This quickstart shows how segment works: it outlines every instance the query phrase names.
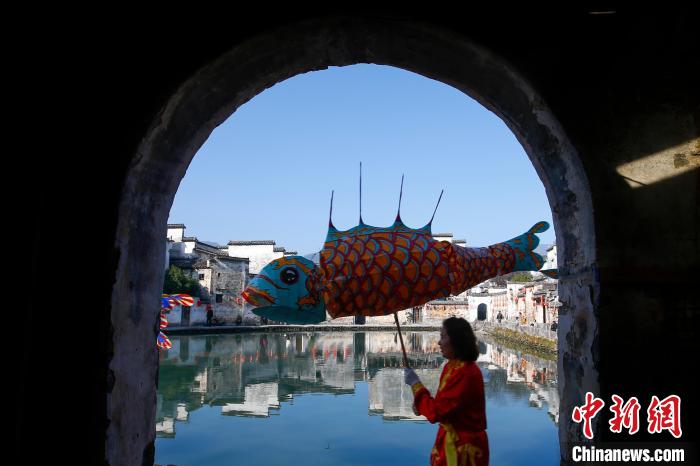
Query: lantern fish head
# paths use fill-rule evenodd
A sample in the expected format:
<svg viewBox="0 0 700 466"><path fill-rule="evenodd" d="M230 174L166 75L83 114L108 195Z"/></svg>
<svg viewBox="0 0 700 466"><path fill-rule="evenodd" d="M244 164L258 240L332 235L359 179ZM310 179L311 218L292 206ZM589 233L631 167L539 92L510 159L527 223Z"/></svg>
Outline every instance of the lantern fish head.
<svg viewBox="0 0 700 466"><path fill-rule="evenodd" d="M242 294L245 300L257 308L252 311L257 315L271 320L293 324L307 324L318 323L326 320L325 305L319 296L316 283L316 265L311 261L301 256L286 256L268 263L250 282Z"/></svg>

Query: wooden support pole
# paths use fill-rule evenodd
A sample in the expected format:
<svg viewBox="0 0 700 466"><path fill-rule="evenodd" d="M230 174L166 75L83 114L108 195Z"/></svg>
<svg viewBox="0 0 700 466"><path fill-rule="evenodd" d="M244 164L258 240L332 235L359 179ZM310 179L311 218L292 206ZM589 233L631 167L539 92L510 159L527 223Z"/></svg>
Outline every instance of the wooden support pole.
<svg viewBox="0 0 700 466"><path fill-rule="evenodd" d="M394 315L395 321L398 331L401 347L403 355L404 367L408 368L409 366L407 357L403 340L400 327L397 313L395 311Z"/></svg>

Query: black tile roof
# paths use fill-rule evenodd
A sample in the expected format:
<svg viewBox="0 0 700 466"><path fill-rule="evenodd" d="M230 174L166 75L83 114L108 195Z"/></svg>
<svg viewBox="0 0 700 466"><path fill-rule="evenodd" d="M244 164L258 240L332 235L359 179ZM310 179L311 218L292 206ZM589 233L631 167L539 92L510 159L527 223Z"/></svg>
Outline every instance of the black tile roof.
<svg viewBox="0 0 700 466"><path fill-rule="evenodd" d="M240 257L230 256L222 254L218 254L217 253L216 258L222 260L241 261L249 262L249 258L244 258Z"/></svg>
<svg viewBox="0 0 700 466"><path fill-rule="evenodd" d="M228 245L241 245L245 246L250 245L274 245L276 244L274 240L249 240L247 241L230 241L229 240Z"/></svg>

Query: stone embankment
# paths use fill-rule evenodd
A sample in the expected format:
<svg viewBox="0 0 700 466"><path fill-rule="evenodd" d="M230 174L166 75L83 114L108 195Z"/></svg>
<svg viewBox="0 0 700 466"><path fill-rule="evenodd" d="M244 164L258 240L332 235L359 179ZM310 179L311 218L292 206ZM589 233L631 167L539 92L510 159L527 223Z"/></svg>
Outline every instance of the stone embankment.
<svg viewBox="0 0 700 466"><path fill-rule="evenodd" d="M505 342L511 347L521 349L525 351L534 352L549 356L557 354L557 332L550 330L548 326L540 324L536 326L524 326L511 323L481 322L477 322L475 326L475 331L485 333L495 340Z"/></svg>
<svg viewBox="0 0 700 466"><path fill-rule="evenodd" d="M489 335L492 339L501 341L515 347L519 347L524 350L536 351L544 354L557 355L557 332L550 330L548 325L524 326L508 322L499 323L486 321L479 321L472 324L474 329L477 333ZM332 324L331 322L317 325L272 325L250 326L213 326L169 327L165 330L167 334L176 335L211 334L261 332L307 332L360 331L395 331L396 326L389 324L374 325ZM435 322L412 324L402 324L401 329L406 332L415 331L439 331L441 327L441 322Z"/></svg>
<svg viewBox="0 0 700 466"><path fill-rule="evenodd" d="M325 324L321 325L271 325L249 326L217 326L169 327L164 330L169 335L217 334L228 333L267 332L284 332L317 331L321 332L336 331L389 331L396 330L396 325L340 325ZM439 324L407 324L401 325L401 330L406 332L415 331L439 331L442 326Z"/></svg>

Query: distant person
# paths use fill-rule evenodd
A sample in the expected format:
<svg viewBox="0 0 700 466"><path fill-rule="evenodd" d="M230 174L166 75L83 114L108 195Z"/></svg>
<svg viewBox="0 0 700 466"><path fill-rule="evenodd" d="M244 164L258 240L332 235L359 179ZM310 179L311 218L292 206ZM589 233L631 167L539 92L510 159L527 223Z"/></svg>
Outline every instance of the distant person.
<svg viewBox="0 0 700 466"><path fill-rule="evenodd" d="M497 316L498 323L500 324L503 318L503 316L501 312L500 310Z"/></svg>
<svg viewBox="0 0 700 466"><path fill-rule="evenodd" d="M439 346L443 355L448 361L444 367L440 378L439 387L434 398L423 385L415 372L410 368L404 369L405 383L411 386L414 396L414 412L427 418L430 423L441 423L430 458L430 466L457 465L465 465L484 466L489 464L489 449L486 431L486 421L484 384L481 370L475 362L479 354L476 337L469 323L463 318L451 317L443 321Z"/></svg>
<svg viewBox="0 0 700 466"><path fill-rule="evenodd" d="M241 315L239 314L236 319L235 322L236 325L239 326L242 324L242 320L243 320Z"/></svg>
<svg viewBox="0 0 700 466"><path fill-rule="evenodd" d="M557 331L558 326L558 322L556 320L552 322L551 327L550 326L551 331Z"/></svg>
<svg viewBox="0 0 700 466"><path fill-rule="evenodd" d="M214 313L213 312L213 308L211 304L208 304L206 308L206 325L208 326L212 326L212 321Z"/></svg>

